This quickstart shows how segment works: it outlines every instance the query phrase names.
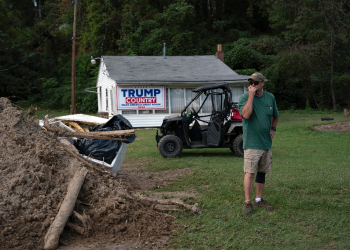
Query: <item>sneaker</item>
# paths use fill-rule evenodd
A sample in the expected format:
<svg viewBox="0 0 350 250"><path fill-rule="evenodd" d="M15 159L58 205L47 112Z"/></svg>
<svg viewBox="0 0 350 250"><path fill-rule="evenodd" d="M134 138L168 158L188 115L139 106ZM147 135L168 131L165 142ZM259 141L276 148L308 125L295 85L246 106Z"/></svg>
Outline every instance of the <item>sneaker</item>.
<svg viewBox="0 0 350 250"><path fill-rule="evenodd" d="M260 199L262 200L256 203L255 202L255 206L266 208L266 209L271 211L272 210L274 209L273 206L269 205L264 199Z"/></svg>
<svg viewBox="0 0 350 250"><path fill-rule="evenodd" d="M253 206L251 202L250 201L246 201L248 202L245 202L243 210L244 213L249 214L252 212Z"/></svg>

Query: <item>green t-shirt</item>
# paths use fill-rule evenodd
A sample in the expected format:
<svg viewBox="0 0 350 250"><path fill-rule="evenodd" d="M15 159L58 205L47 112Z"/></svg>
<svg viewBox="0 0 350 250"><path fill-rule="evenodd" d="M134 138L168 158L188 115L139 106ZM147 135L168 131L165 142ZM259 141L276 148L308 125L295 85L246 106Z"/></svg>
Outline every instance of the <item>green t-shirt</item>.
<svg viewBox="0 0 350 250"><path fill-rule="evenodd" d="M276 118L279 114L277 107L275 98L273 94L264 91L262 97L254 96L253 105L253 110L251 115L249 119L243 119L243 149L258 149L265 150L270 149L272 145L272 141L270 136L270 132L271 124L272 117ZM240 97L238 105L240 114L247 101L249 93L245 93Z"/></svg>

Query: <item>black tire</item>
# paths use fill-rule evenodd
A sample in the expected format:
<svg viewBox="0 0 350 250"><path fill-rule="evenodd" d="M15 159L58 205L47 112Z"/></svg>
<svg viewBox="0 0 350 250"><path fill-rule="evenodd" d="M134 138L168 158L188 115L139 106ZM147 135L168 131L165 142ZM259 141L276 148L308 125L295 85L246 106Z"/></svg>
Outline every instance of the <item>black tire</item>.
<svg viewBox="0 0 350 250"><path fill-rule="evenodd" d="M164 158L168 158L175 157L181 154L183 147L181 140L180 141L179 137L172 135L167 135L160 140L158 145L158 149L160 153Z"/></svg>
<svg viewBox="0 0 350 250"><path fill-rule="evenodd" d="M243 143L243 134L239 134L241 135L238 135L235 139L233 143L233 148L232 146L231 150L236 156L242 157L244 156Z"/></svg>
<svg viewBox="0 0 350 250"><path fill-rule="evenodd" d="M334 118L330 117L322 117L321 120L323 121L334 120Z"/></svg>

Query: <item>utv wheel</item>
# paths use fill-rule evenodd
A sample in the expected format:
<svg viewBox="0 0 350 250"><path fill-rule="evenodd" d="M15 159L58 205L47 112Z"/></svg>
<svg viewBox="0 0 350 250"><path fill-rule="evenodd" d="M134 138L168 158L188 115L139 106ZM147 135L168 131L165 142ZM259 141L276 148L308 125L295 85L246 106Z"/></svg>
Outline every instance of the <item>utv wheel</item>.
<svg viewBox="0 0 350 250"><path fill-rule="evenodd" d="M161 139L158 145L158 149L160 153L164 158L168 158L175 157L181 154L183 147L181 140L180 141L179 137L172 135L167 135Z"/></svg>
<svg viewBox="0 0 350 250"><path fill-rule="evenodd" d="M239 134L241 135L238 135L235 139L233 143L233 148L231 148L231 151L235 153L235 155L240 156L238 157L242 157L244 156L243 143L243 134Z"/></svg>

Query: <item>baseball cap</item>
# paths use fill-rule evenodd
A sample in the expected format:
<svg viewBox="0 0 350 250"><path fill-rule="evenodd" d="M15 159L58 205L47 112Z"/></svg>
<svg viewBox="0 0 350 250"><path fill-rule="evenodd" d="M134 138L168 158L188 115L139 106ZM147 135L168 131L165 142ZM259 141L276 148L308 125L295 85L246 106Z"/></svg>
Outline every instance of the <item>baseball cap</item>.
<svg viewBox="0 0 350 250"><path fill-rule="evenodd" d="M256 81L260 82L265 81L265 77L260 73L256 72L252 74L248 80L249 81L251 79L255 81Z"/></svg>

